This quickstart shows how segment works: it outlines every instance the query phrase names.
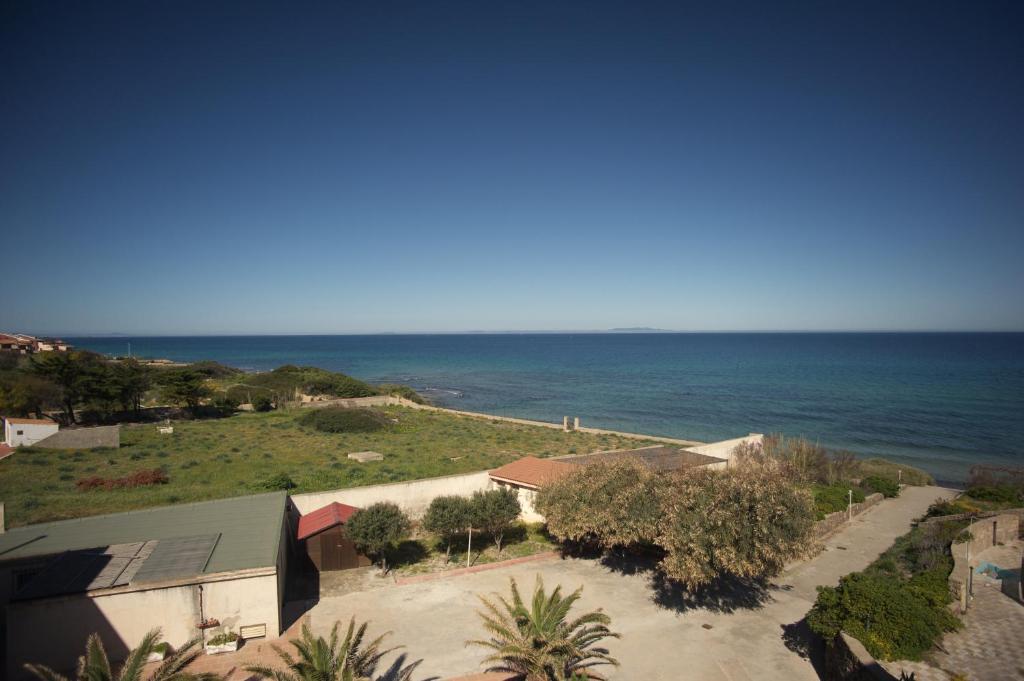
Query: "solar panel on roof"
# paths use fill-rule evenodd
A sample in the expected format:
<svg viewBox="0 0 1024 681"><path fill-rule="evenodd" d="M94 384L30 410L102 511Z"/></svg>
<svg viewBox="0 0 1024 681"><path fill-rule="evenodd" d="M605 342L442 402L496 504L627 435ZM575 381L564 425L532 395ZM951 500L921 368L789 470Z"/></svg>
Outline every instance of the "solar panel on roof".
<svg viewBox="0 0 1024 681"><path fill-rule="evenodd" d="M221 534L217 534L162 540L158 542L152 552L135 574L132 583L155 582L194 576L203 573Z"/></svg>

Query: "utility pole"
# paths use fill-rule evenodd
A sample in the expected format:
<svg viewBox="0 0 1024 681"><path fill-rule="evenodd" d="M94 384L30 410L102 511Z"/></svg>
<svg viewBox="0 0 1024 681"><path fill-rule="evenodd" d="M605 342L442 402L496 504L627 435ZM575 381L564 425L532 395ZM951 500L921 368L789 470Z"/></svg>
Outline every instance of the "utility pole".
<svg viewBox="0 0 1024 681"><path fill-rule="evenodd" d="M848 492L848 519L852 521L852 488Z"/></svg>
<svg viewBox="0 0 1024 681"><path fill-rule="evenodd" d="M467 568L470 567L471 559L471 553L472 531L472 525L468 529L467 559Z"/></svg>

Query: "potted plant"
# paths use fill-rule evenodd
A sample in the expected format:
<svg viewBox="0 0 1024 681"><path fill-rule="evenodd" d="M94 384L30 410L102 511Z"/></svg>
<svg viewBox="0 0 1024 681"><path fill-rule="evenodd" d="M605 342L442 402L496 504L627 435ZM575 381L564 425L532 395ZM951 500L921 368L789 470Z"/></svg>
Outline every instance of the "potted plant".
<svg viewBox="0 0 1024 681"><path fill-rule="evenodd" d="M165 641L163 641L156 644L148 655L147 660L149 662L154 662L163 661L172 651L170 644Z"/></svg>
<svg viewBox="0 0 1024 681"><path fill-rule="evenodd" d="M238 634L230 631L226 631L216 635L206 642L206 650L207 654L216 654L237 651L240 638Z"/></svg>

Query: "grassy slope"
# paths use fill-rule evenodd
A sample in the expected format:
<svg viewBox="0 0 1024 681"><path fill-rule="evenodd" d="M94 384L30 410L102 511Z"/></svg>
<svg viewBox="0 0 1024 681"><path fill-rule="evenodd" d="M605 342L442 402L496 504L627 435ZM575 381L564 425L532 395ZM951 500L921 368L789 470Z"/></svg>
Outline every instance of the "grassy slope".
<svg viewBox="0 0 1024 681"><path fill-rule="evenodd" d="M613 436L563 432L553 429L391 407L383 410L400 422L387 431L361 434L323 434L296 423L301 411L242 414L219 420L174 423L174 435L159 435L154 425L122 427L121 449L77 452L23 451L0 462L0 500L5 501L8 526L120 511L149 506L226 497L263 491L258 483L275 474L286 473L299 485L293 492L315 491L476 471L497 466L527 454L546 456L655 444ZM166 468L170 481L165 485L133 489L78 491L74 481L89 476L119 477L144 468ZM385 461L361 464L346 460L346 453L371 449L385 454Z"/></svg>

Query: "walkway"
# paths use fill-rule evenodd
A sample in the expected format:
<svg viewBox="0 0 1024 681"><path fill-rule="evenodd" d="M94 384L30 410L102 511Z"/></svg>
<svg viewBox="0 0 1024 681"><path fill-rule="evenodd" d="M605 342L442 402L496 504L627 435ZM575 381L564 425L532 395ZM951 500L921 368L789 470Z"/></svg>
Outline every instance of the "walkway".
<svg viewBox="0 0 1024 681"><path fill-rule="evenodd" d="M409 660L423 659L415 678L452 678L479 672L484 650L464 643L483 634L476 614L478 594L507 593L510 576L528 593L538 574L549 588L561 584L564 590L585 587L578 608L602 608L612 617L612 628L623 636L608 643L611 652L622 664L607 675L611 679L745 681L756 679L818 680L810 659L803 619L815 600L817 585L834 585L843 574L863 568L893 543L937 497L953 497L953 491L932 488L906 488L900 497L871 508L826 541L824 550L809 560L791 566L767 588L734 586L693 596L658 581L651 572L629 565L616 565L589 560L554 559L428 582L388 586L322 599L307 615L315 634L326 634L335 620L370 620L370 636L391 630L387 645L403 645ZM268 641L252 641L237 653L198 661L192 671L233 671L232 679L244 679L243 665L274 660Z"/></svg>
<svg viewBox="0 0 1024 681"><path fill-rule="evenodd" d="M994 547L977 556L978 563L989 562L1007 570L1006 579L999 580L976 574L974 582L974 593L970 608L963 617L964 627L961 631L944 635L941 644L942 651L931 656L931 664L906 662L886 663L886 667L898 677L900 670L915 673L915 681L949 681L955 673L970 681L1006 681L1012 679L1024 679L1024 646L1021 641L1021 633L1024 629L1024 606L1016 600L1020 570L1021 542L1015 542L1011 545Z"/></svg>

